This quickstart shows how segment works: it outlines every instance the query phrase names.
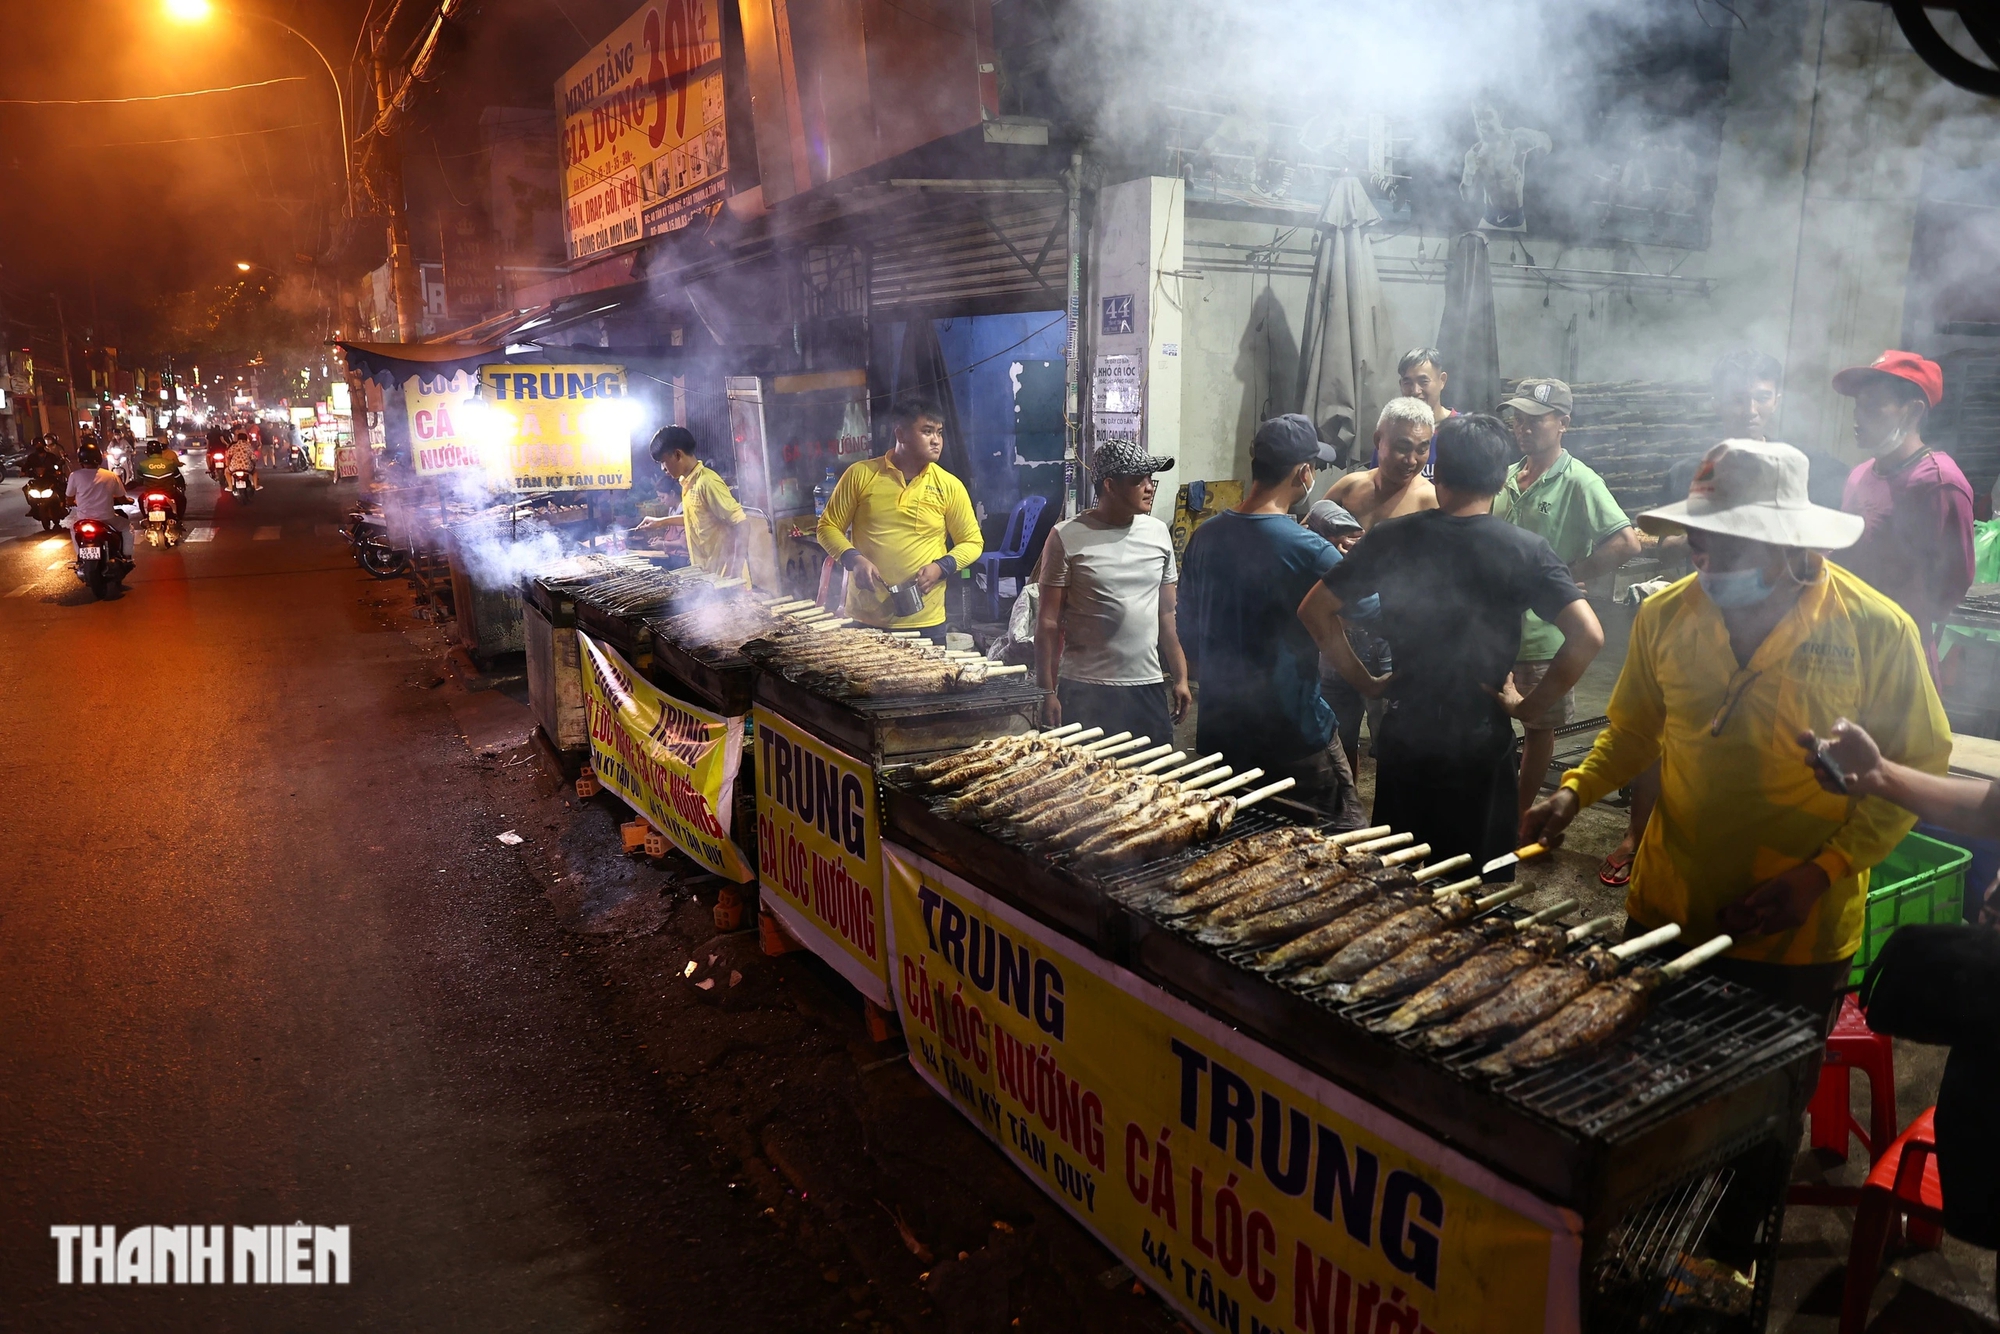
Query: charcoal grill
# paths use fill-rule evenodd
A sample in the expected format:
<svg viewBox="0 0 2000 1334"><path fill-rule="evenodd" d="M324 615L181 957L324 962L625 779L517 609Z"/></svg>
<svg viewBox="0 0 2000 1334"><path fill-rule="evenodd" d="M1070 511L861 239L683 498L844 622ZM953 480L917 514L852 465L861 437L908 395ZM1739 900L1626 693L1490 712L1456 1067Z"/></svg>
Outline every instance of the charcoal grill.
<svg viewBox="0 0 2000 1334"><path fill-rule="evenodd" d="M649 640L655 669L675 679L702 701L724 716L746 715L751 707L754 667L750 660L734 649L684 644L673 637L659 618L648 617L643 624Z"/></svg>
<svg viewBox="0 0 2000 1334"><path fill-rule="evenodd" d="M879 768L888 760L935 754L964 747L980 740L1030 731L1039 723L1046 692L1025 678L1009 677L953 693L878 697L859 695L807 673L795 679L752 650L747 654L756 666L753 697L758 706L768 708L835 747Z"/></svg>
<svg viewBox="0 0 2000 1334"><path fill-rule="evenodd" d="M1697 974L1667 987L1633 1037L1587 1059L1494 1080L1471 1069L1493 1046L1473 1043L1438 1052L1421 1043L1422 1031L1390 1038L1369 1027L1399 1006L1400 999L1350 1003L1285 984L1246 966L1255 950L1219 951L1142 907L1174 868L1221 845L1215 841L1136 868L1100 875L1061 864L985 829L949 818L896 769L882 777L884 821L892 834L963 877L1444 1141L1582 1216L1586 1225L1586 1266L1601 1261L1628 1218L1698 1174L1721 1170L1761 1144L1766 1171L1745 1187L1780 1204L1793 1133L1821 1042L1820 1019L1711 976ZM1234 823L1224 842L1299 819L1294 812L1258 807ZM1760 1264L1759 1309L1768 1301L1770 1264ZM1777 1213L1764 1234L1775 1247Z"/></svg>

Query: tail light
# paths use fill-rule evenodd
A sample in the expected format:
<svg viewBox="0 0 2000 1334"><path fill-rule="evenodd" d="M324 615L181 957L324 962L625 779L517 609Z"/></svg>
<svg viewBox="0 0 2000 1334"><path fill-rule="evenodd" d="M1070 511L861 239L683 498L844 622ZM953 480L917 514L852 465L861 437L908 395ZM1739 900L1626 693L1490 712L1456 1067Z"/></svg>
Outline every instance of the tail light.
<svg viewBox="0 0 2000 1334"><path fill-rule="evenodd" d="M76 524L77 531L82 537L93 538L97 536L100 530L99 525L90 521L83 521Z"/></svg>
<svg viewBox="0 0 2000 1334"><path fill-rule="evenodd" d="M210 456L212 461L219 464L226 458L226 451L213 451Z"/></svg>

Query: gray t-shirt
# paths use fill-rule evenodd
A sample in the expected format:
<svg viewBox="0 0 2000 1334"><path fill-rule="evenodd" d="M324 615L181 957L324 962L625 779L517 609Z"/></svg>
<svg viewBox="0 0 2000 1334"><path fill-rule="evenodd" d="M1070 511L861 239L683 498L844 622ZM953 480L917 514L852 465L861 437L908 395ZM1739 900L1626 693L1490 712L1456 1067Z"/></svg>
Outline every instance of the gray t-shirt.
<svg viewBox="0 0 2000 1334"><path fill-rule="evenodd" d="M66 486L66 497L74 503L74 518L93 519L123 527L123 519L113 507L114 502L129 498L117 473L100 468L95 470L79 469L71 473Z"/></svg>
<svg viewBox="0 0 2000 1334"><path fill-rule="evenodd" d="M1112 527L1085 513L1054 528L1047 542L1042 565L1049 585L1064 588L1064 649L1059 671L1060 678L1088 684L1123 685L1155 684L1165 680L1158 646L1160 588L1178 578L1168 525L1150 515L1137 515L1128 527Z"/></svg>

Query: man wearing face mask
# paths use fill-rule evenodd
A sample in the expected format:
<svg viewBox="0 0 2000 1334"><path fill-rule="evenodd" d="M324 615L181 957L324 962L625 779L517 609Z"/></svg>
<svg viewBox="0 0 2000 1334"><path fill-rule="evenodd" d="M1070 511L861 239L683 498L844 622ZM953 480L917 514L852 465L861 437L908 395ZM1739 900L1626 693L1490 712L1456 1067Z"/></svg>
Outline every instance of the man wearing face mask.
<svg viewBox="0 0 2000 1334"><path fill-rule="evenodd" d="M1842 563L1902 607L1917 624L1930 668L1935 676L1937 627L1964 596L1975 574L1971 488L1955 460L1926 446L1919 433L1926 416L1942 399L1942 370L1937 364L1908 352L1890 350L1868 366L1844 369L1832 379L1836 391L1854 398L1854 437L1859 450L1873 457L1855 467L1847 478L1841 508L1864 519L1865 531Z"/></svg>
<svg viewBox="0 0 2000 1334"><path fill-rule="evenodd" d="M1843 797L1820 789L1795 739L1807 730L1824 734L1841 716L1860 720L1892 759L1928 773L1946 771L1951 735L1910 619L1889 600L1817 552L1849 548L1862 533L1862 520L1809 502L1806 457L1788 445L1730 439L1709 451L1685 501L1638 516L1646 531L1686 533L1697 573L1646 599L1635 619L1626 661L1607 709L1609 725L1559 791L1529 808L1519 831L1523 843L1559 837L1579 809L1622 787L1658 759L1662 791L1634 863L1626 904L1634 930L1679 923L1684 948L1726 931L1737 941L1714 971L1773 998L1830 1015L1861 939L1869 873L1911 829L1915 818L1877 797Z"/></svg>

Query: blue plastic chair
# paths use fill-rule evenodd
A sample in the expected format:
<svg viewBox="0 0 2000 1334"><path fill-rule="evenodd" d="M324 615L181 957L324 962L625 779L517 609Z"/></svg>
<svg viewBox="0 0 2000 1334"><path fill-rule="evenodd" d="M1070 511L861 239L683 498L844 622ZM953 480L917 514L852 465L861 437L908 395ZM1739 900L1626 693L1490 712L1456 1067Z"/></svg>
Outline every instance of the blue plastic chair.
<svg viewBox="0 0 2000 1334"><path fill-rule="evenodd" d="M1024 578L1032 572L1034 561L1028 550L1047 499L1039 494L1022 497L1013 510L998 550L986 552L975 563L975 583L983 582L989 621L999 621L1002 617L998 580L1004 577Z"/></svg>

